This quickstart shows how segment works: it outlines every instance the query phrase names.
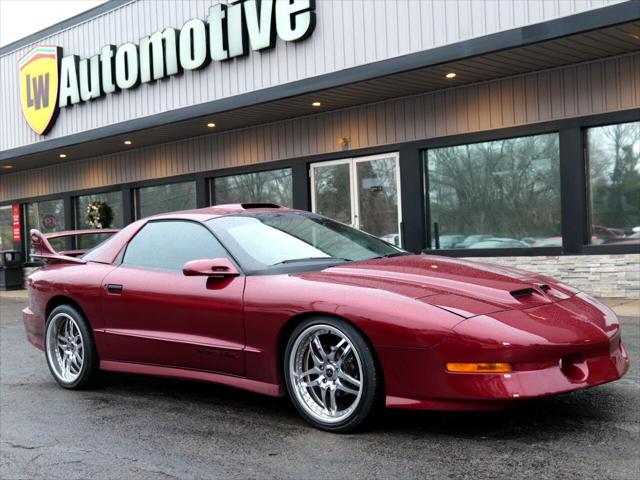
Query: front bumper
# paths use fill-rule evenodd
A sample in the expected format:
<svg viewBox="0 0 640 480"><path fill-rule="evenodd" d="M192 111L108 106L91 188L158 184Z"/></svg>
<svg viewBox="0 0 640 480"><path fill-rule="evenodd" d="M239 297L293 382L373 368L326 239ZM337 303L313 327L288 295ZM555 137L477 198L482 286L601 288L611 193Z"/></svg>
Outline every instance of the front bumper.
<svg viewBox="0 0 640 480"><path fill-rule="evenodd" d="M540 369L530 370L516 370L508 374L474 374L441 372L431 377L432 383L424 389L415 383L416 390L424 390L413 394L399 390L400 395L387 394L386 405L391 408L437 410L478 410L503 408L513 401L569 392L614 381L622 377L629 368L629 361L623 345L620 341L617 349L609 355L583 358L574 357ZM405 365L416 361L414 350L411 360L399 361ZM430 352L424 356L431 357Z"/></svg>
<svg viewBox="0 0 640 480"><path fill-rule="evenodd" d="M502 408L518 400L574 391L614 381L622 377L629 368L629 360L621 339L617 317L606 307L574 297L570 300L525 311L507 311L466 320L454 328L454 333L432 349L403 349L392 347L377 347L384 369L387 392L386 405L391 408L445 410L476 410ZM449 373L443 368L447 362L506 362L512 364L513 372L506 374ZM413 370L407 369L407 365L415 365Z"/></svg>

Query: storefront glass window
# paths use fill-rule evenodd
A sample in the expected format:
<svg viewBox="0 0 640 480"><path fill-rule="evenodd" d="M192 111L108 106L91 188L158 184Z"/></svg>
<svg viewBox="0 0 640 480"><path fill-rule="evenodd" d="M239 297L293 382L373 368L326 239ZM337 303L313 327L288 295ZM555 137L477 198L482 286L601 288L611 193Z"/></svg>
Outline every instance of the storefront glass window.
<svg viewBox="0 0 640 480"><path fill-rule="evenodd" d="M561 232L559 154L558 134L539 135L428 150L424 155L427 177L431 240L431 248L449 249L454 248L516 248L562 246Z"/></svg>
<svg viewBox="0 0 640 480"><path fill-rule="evenodd" d="M43 233L49 233L65 230L65 222L64 203L63 199L52 200L29 203L27 207L27 219L28 229L36 228ZM64 250L69 248L65 243L65 239L53 239L50 244L57 250ZM30 244L29 237L26 238Z"/></svg>
<svg viewBox="0 0 640 480"><path fill-rule="evenodd" d="M123 217L123 202L122 191L111 192L80 196L76 198L75 206L76 208L76 225L78 229L113 228L122 228L124 224ZM86 249L91 248L99 243L108 237L104 235L79 235L77 248L82 249Z"/></svg>
<svg viewBox="0 0 640 480"><path fill-rule="evenodd" d="M0 251L5 250L9 250L13 249L13 225L12 208L9 204L8 206L0 206Z"/></svg>
<svg viewBox="0 0 640 480"><path fill-rule="evenodd" d="M178 211L196 208L196 187L195 182L185 182L140 188L137 191L137 213L138 218L143 218L148 216L167 212Z"/></svg>
<svg viewBox="0 0 640 480"><path fill-rule="evenodd" d="M76 221L78 229L109 228L119 228L123 227L123 204L122 191L111 192L76 197Z"/></svg>
<svg viewBox="0 0 640 480"><path fill-rule="evenodd" d="M640 244L640 122L634 122L587 129L587 144L590 196L591 244Z"/></svg>
<svg viewBox="0 0 640 480"><path fill-rule="evenodd" d="M214 204L240 203L247 202L268 202L290 207L292 206L292 170L288 168L266 171L214 178Z"/></svg>

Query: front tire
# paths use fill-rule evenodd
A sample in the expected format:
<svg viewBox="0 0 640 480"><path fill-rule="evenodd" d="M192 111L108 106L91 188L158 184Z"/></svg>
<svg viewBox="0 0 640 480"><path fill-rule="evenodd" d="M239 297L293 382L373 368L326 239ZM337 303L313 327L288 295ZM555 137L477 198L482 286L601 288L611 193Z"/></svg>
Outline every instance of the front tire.
<svg viewBox="0 0 640 480"><path fill-rule="evenodd" d="M89 324L81 313L75 308L69 305L62 305L55 308L50 314L47 320L45 332L45 350L46 360L53 377L60 386L67 389L82 389L87 387L96 377L99 363L94 340Z"/></svg>
<svg viewBox="0 0 640 480"><path fill-rule="evenodd" d="M347 322L331 317L318 316L303 321L294 330L289 339L285 353L284 364L285 380L290 397L301 416L315 427L328 431L344 433L355 430L363 426L372 418L380 404L382 380L373 352L360 332Z"/></svg>

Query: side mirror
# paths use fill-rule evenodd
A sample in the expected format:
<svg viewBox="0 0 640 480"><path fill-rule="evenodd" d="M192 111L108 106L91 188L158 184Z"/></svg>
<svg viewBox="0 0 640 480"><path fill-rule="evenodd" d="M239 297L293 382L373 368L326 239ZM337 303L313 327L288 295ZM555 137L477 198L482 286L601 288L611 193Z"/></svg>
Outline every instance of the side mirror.
<svg viewBox="0 0 640 480"><path fill-rule="evenodd" d="M204 276L216 278L222 278L241 275L240 273L228 258L217 258L215 259L200 259L187 262L183 267L183 274L186 276Z"/></svg>

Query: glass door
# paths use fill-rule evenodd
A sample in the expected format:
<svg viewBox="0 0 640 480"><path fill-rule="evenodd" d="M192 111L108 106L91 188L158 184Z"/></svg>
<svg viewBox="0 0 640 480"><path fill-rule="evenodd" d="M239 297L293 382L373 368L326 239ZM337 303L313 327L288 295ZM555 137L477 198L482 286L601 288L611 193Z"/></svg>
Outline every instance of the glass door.
<svg viewBox="0 0 640 480"><path fill-rule="evenodd" d="M356 216L352 206L353 202L351 170L351 159L343 159L334 161L312 164L310 173L312 188L312 211L341 222L355 227Z"/></svg>
<svg viewBox="0 0 640 480"><path fill-rule="evenodd" d="M399 161L397 154L385 154L372 157L353 159L355 182L355 200L357 204L357 228L361 229L397 246L401 246L401 216L399 196L400 189L399 178Z"/></svg>
<svg viewBox="0 0 640 480"><path fill-rule="evenodd" d="M397 153L386 154L311 164L310 174L312 187L312 207L313 211L372 234L396 245L401 246L401 217L399 171L399 157Z"/></svg>

